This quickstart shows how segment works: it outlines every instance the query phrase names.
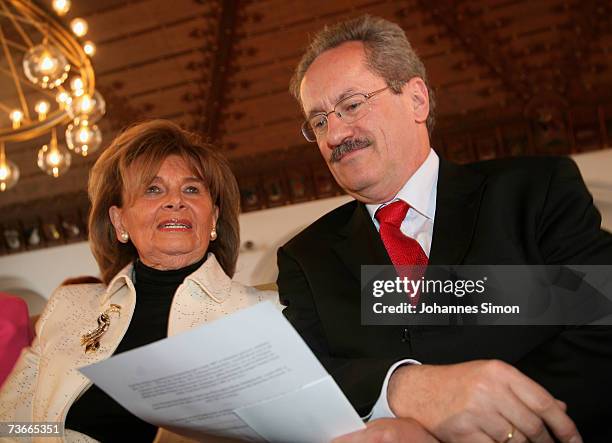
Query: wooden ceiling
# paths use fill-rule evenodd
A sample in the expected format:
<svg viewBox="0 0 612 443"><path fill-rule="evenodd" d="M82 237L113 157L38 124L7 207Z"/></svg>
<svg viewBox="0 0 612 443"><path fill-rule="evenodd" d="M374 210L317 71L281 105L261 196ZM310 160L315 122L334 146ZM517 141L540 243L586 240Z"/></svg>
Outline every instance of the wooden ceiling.
<svg viewBox="0 0 612 443"><path fill-rule="evenodd" d="M277 0L95 0L75 0L66 21L78 15L88 20L90 30L87 37L97 44L97 53L93 58L98 88L107 101L107 115L100 124L107 144L118 130L137 120L160 117L171 119L192 130L205 134L220 147L230 160L241 185L244 211L328 196L340 192L321 161L316 146L306 143L300 134L301 112L288 92L288 82L310 36L326 24L367 13L387 18L400 24L426 65L437 103L437 122L432 145L447 158L463 161L523 154L561 154L601 148L612 145L612 5L609 1L529 0L453 1L319 0L299 1ZM87 210L84 195L89 167L96 158L75 158L70 172L54 180L36 168L36 143L8 145L8 156L20 166L23 175L15 188L0 194L1 225L25 229L26 225L58 219L77 212L82 219ZM37 2L48 7L51 0Z"/></svg>

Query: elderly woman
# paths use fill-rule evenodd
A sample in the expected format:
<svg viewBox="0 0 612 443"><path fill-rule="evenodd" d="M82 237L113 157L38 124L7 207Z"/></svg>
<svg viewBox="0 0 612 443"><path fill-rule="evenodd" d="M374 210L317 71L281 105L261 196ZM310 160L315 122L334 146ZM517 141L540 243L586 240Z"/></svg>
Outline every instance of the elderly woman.
<svg viewBox="0 0 612 443"><path fill-rule="evenodd" d="M259 292L233 281L239 245L239 192L235 179L223 157L208 145L200 143L173 123L159 120L135 125L118 136L99 158L91 171L88 189L92 207L89 219L90 244L101 271L103 284L82 284L63 286L56 290L36 326L36 337L31 347L24 352L0 393L0 422L65 422L67 428L76 431L67 433L66 440L91 441L118 441L124 430L129 430L130 441L153 441L159 429L134 416L94 385L76 369L205 323L266 299L276 300L275 292ZM160 431L157 440L171 435L166 431Z"/></svg>

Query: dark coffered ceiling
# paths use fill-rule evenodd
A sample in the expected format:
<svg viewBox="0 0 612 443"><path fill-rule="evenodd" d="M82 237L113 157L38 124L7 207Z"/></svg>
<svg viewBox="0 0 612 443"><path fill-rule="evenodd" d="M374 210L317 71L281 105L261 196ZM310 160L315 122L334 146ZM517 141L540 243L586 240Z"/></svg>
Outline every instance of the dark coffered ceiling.
<svg viewBox="0 0 612 443"><path fill-rule="evenodd" d="M367 13L388 18L400 24L425 63L437 102L437 122L432 144L443 156L461 162L512 155L553 155L600 149L612 145L612 7L609 1L532 0L454 1L315 0L303 1L271 0L254 1L244 0L74 0L69 17L81 16L89 22L89 38L98 45L93 60L97 75L97 87L107 100L107 115L100 124L107 144L117 131L135 121L158 117L171 119L210 138L228 156L241 185L243 210L252 210L339 194L314 145L306 143L299 133L301 113L288 92L288 81L310 36L326 24ZM1 229L16 231L20 242L19 249L8 246L4 235L1 253L60 243L85 236L82 224L87 212L85 192L88 170L95 158L75 158L70 172L55 180L38 170L35 160L37 147L41 142L8 146L8 156L20 166L23 176L15 188L0 194ZM80 234L71 237L65 223L81 224ZM28 241L37 228L40 242ZM56 228L58 235L46 231Z"/></svg>

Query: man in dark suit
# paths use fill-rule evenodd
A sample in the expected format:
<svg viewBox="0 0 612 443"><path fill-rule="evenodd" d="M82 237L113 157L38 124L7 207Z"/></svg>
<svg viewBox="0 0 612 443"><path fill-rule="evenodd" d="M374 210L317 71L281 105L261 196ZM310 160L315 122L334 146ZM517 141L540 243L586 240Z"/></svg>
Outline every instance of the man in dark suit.
<svg viewBox="0 0 612 443"><path fill-rule="evenodd" d="M384 20L366 16L323 29L314 39L298 67L291 86L307 118L301 130L309 141L316 142L336 181L354 200L322 217L278 250L279 288L286 315L362 415L410 417L442 441L474 442L581 441L579 430L587 441L612 441L612 333L610 327L507 327L503 326L413 327L362 326L360 318L360 266L371 264L612 264L612 236L600 229L600 217L573 161L564 158L510 159L460 166L441 160L429 145L434 105L425 70L400 27ZM388 238L403 236L401 252Z"/></svg>

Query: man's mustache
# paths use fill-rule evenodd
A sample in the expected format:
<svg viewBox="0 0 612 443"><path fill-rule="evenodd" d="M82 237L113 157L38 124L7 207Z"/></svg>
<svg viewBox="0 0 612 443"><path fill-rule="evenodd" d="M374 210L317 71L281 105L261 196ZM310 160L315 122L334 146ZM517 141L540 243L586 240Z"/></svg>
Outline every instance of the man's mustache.
<svg viewBox="0 0 612 443"><path fill-rule="evenodd" d="M330 158L330 162L333 163L340 161L343 156L351 152L369 147L372 143L369 139L365 138L359 138L355 139L350 139L343 142L339 145L334 148L331 154Z"/></svg>

